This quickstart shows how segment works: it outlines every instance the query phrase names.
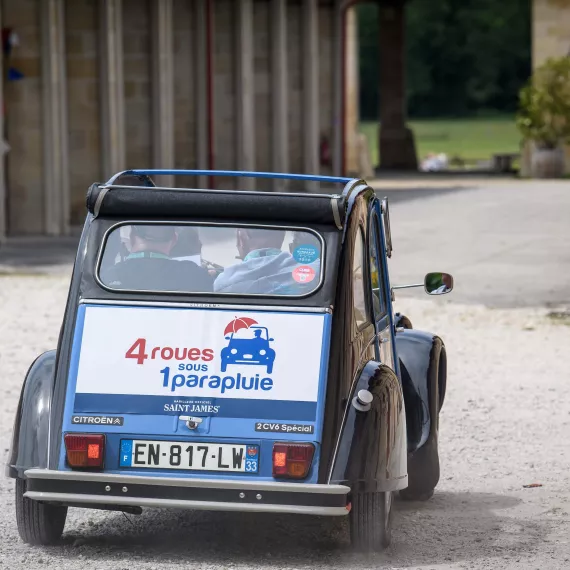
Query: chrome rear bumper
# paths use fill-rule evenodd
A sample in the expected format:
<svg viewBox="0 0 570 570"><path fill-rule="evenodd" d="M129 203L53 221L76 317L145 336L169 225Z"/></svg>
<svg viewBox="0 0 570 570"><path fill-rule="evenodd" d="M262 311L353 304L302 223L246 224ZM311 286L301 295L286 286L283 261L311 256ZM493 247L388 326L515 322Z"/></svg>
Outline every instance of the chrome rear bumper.
<svg viewBox="0 0 570 570"><path fill-rule="evenodd" d="M55 502L68 505L117 506L131 506L207 510L288 513L333 516L347 515L349 511L347 507L349 487L342 485L333 485L232 480L192 479L84 472L31 469L25 472L27 483L26 497L43 502Z"/></svg>

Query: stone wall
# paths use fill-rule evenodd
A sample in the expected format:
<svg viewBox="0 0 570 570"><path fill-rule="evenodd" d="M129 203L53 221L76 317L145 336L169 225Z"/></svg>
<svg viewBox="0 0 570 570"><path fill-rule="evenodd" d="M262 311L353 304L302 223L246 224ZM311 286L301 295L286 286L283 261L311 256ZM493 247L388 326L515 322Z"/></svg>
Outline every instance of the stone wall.
<svg viewBox="0 0 570 570"><path fill-rule="evenodd" d="M40 0L2 0L1 4L3 25L14 29L21 41L7 62L25 74L23 80L4 83L6 114L6 138L12 149L7 156L8 230L11 234L36 234L45 232L45 179L43 171L43 141ZM63 0L65 10L64 27L70 192L71 224L81 224L85 216L84 199L87 188L93 181L104 181L109 173L102 173L101 92L101 36L98 0ZM122 0L125 135L127 168L159 167L153 164L151 5L154 0ZM239 169L237 147L236 0L213 0L213 130L214 168L222 170ZM191 169L198 167L197 90L208 79L197 75L196 10L191 0L173 0L173 35L175 168ZM271 4L268 0L253 0L255 169L272 171L273 127ZM290 0L287 5L287 50L289 169L293 172L304 172L303 139L305 131L303 116L303 70L304 64L302 2ZM319 131L328 139L332 150L334 136L334 19L331 4L319 2ZM245 182L219 177L216 188L244 187ZM256 188L268 191L272 186L269 181L259 181ZM331 173L329 168L321 167L323 173Z"/></svg>
<svg viewBox="0 0 570 570"><path fill-rule="evenodd" d="M289 171L301 173L304 171L302 134L303 122L303 66L302 23L302 7L300 3L289 3L287 7L287 55L289 91L288 95L289 147Z"/></svg>
<svg viewBox="0 0 570 570"><path fill-rule="evenodd" d="M81 224L85 216L85 197L88 187L95 181L102 181L101 162L101 147L99 74L98 13L96 0L75 0L66 4L65 19L66 64L69 143L69 160L71 225Z"/></svg>
<svg viewBox="0 0 570 570"><path fill-rule="evenodd" d="M236 21L236 9L234 0L219 0L214 4L213 17L213 66L214 76L213 80L214 148L214 165L216 170L235 170L237 165L236 107L235 103L237 78L234 56L236 45L236 31L234 25ZM235 182L227 178L216 178L216 188L235 188Z"/></svg>
<svg viewBox="0 0 570 570"><path fill-rule="evenodd" d="M174 32L174 100L175 142L175 167L181 169L193 169L197 167L196 120L196 83L203 80L197 77L194 72L196 66L195 21L195 14L193 10L193 3L186 0L174 0L173 6Z"/></svg>
<svg viewBox="0 0 570 570"><path fill-rule="evenodd" d="M272 47L270 33L271 28L270 15L270 4L266 2L254 2L254 30L256 30L253 40L255 85L254 95L255 99L254 106L255 128L255 158L256 170L263 171L273 171L272 160L272 127L273 117L272 110L271 87L272 72L271 67L271 51ZM273 183L269 180L257 180L256 189L264 191L271 190Z"/></svg>
<svg viewBox="0 0 570 570"><path fill-rule="evenodd" d="M130 169L158 166L153 164L152 149L152 136L151 63L150 9L149 0L123 0L123 20L124 80L126 147L126 167Z"/></svg>
<svg viewBox="0 0 570 570"><path fill-rule="evenodd" d="M44 197L42 181L43 169L41 69L40 51L41 45L39 18L39 0L19 0L15 2L4 2L2 8L3 26L14 29L19 35L20 45L14 48L11 55L5 62L5 66L12 66L24 74L24 78L18 81L5 81L4 87L6 132L7 141L11 148L6 161L7 207L8 214L7 225L8 232L12 234L31 234L44 232Z"/></svg>
<svg viewBox="0 0 570 570"><path fill-rule="evenodd" d="M334 141L334 100L335 78L333 62L335 38L334 37L334 27L335 21L333 13L329 8L321 6L319 10L319 98L320 106L319 111L320 131L320 135L325 137L328 141L332 161L332 156ZM331 166L321 165L321 174L332 175L332 170Z"/></svg>

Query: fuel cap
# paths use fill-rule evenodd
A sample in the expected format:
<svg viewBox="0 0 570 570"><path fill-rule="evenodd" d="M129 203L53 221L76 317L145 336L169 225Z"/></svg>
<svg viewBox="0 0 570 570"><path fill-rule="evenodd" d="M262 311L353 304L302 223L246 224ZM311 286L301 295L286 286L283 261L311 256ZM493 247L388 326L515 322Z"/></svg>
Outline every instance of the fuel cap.
<svg viewBox="0 0 570 570"><path fill-rule="evenodd" d="M373 395L367 390L363 389L359 391L353 399L352 403L355 408L360 411L364 412L370 410L372 401L373 401Z"/></svg>

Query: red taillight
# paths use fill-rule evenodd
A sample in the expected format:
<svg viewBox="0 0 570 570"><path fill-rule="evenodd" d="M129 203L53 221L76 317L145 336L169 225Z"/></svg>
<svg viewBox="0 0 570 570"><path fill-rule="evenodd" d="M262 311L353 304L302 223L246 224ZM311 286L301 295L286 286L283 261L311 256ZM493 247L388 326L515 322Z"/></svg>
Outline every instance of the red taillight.
<svg viewBox="0 0 570 570"><path fill-rule="evenodd" d="M275 443L273 447L273 477L280 478L285 478L302 479L307 477L312 461L315 449L313 444L309 443Z"/></svg>
<svg viewBox="0 0 570 570"><path fill-rule="evenodd" d="M70 467L75 468L102 468L104 463L105 436L98 434L65 434L64 439L67 455L67 461Z"/></svg>

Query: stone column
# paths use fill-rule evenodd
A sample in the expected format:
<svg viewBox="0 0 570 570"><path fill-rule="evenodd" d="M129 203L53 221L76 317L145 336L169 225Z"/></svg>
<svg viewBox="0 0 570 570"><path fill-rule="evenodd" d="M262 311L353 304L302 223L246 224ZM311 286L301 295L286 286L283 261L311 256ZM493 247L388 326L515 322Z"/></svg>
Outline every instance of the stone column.
<svg viewBox="0 0 570 570"><path fill-rule="evenodd" d="M277 172L287 172L289 168L288 115L288 88L287 65L287 23L286 18L287 0L272 0L271 6L272 44L272 83L273 129L273 145L272 149L273 155L272 160L273 170ZM285 191L288 185L286 180L276 180L272 181L274 191Z"/></svg>
<svg viewBox="0 0 570 570"><path fill-rule="evenodd" d="M196 31L195 45L196 51L196 68L188 71L200 79L195 82L196 94L196 128L197 168L206 171L209 167L209 159L210 137L208 121L209 110L208 93L208 50L212 48L208 44L209 37L208 0L196 0L195 5ZM211 182L205 177L199 177L198 182L199 187L207 188Z"/></svg>
<svg viewBox="0 0 570 570"><path fill-rule="evenodd" d="M151 25L152 53L153 125L152 129L153 147L153 155L155 168L168 169L174 169L175 136L174 129L174 98L172 0L152 0ZM175 183L173 176L164 176L155 182L160 185L171 186Z"/></svg>
<svg viewBox="0 0 570 570"><path fill-rule="evenodd" d="M344 149L343 148L343 131L344 127L343 104L343 95L344 89L343 74L344 60L343 62L344 46L345 22L343 4L343 0L335 0L334 25L333 68L334 79L333 104L333 121L334 119L333 131L332 175L336 176L342 176L344 171L343 160Z"/></svg>
<svg viewBox="0 0 570 570"><path fill-rule="evenodd" d="M101 151L103 175L106 180L116 173L125 169L126 160L125 139L124 92L123 61L122 20L122 0L100 0L99 5L99 13L100 55L101 66L100 75L101 99Z"/></svg>
<svg viewBox="0 0 570 570"><path fill-rule="evenodd" d="M68 233L70 213L69 182L69 170L66 87L64 29L64 9L63 0L44 0L40 3L41 39L42 89L43 141L43 181L45 189L44 220L45 232L49 235L59 235Z"/></svg>
<svg viewBox="0 0 570 570"><path fill-rule="evenodd" d="M304 131L303 135L304 169L306 174L318 174L320 170L319 151L319 93L318 84L319 80L318 21L318 0L303 0L303 11L302 15L303 27L303 116ZM318 189L319 184L315 182L307 183L307 190L314 191Z"/></svg>
<svg viewBox="0 0 570 570"><path fill-rule="evenodd" d="M253 25L253 0L238 0L236 4L237 16L236 41L236 51L237 67L236 76L237 80L236 99L237 108L236 117L236 124L237 161L239 170L250 171L255 170L255 144L254 99L255 92L253 36L254 32ZM248 179L248 189L255 189L255 179Z"/></svg>
<svg viewBox="0 0 570 570"><path fill-rule="evenodd" d="M360 116L359 115L359 97L358 26L356 8L352 6L346 9L344 19L344 83L343 87L344 93L344 133L345 137L344 144L344 167L346 176L355 177L361 176L360 167L360 152L358 138Z"/></svg>
<svg viewBox="0 0 570 570"><path fill-rule="evenodd" d="M379 5L379 25L380 99L380 120L381 126L379 141L381 168L386 169L411 170L417 170L417 159L413 134L406 124L405 69L405 37L404 33L405 23L405 0L380 0Z"/></svg>

